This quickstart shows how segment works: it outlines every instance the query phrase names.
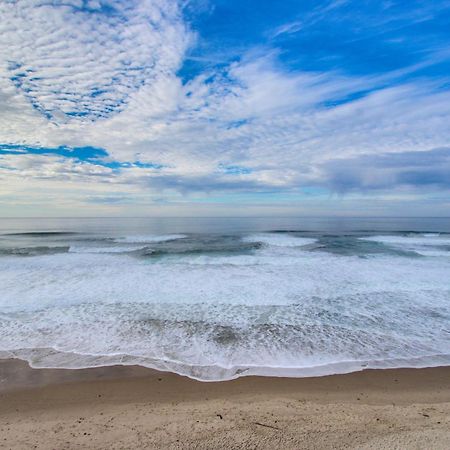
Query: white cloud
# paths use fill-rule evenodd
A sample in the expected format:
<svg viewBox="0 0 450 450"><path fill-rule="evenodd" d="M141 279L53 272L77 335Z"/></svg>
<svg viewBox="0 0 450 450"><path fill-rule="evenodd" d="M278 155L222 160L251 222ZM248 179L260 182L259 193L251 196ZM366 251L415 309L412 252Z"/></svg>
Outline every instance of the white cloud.
<svg viewBox="0 0 450 450"><path fill-rule="evenodd" d="M10 79L22 95L37 109L50 120L58 124L64 124L75 118L79 120L92 120L108 117L124 109L127 103L129 95L144 85L150 85L159 77L171 74L180 66L184 52L190 41L190 35L183 24L176 2L166 1L113 1L91 2L85 7L81 1L58 1L51 3L41 0L22 0L18 2L3 2L0 6L0 42L3 77Z"/></svg>
<svg viewBox="0 0 450 450"><path fill-rule="evenodd" d="M447 146L450 139L450 93L431 83L419 82L404 84L395 83L395 73L376 77L355 77L333 72L314 73L288 70L278 64L276 52L253 52L215 72L203 73L184 85L176 74L182 63L187 47L193 43L193 34L184 23L177 3L169 0L89 2L90 11L81 10L81 1L52 2L24 0L18 2L3 2L0 6L0 15L5 18L0 24L0 102L0 142L47 146L94 146L106 149L112 158L121 161L155 162L166 166L160 172L134 167L117 172L105 167L47 156L3 156L0 162L2 180L13 186L18 176L63 187L63 180L85 193L86 184L103 193L125 189L134 194L166 195L175 196L191 191L293 190L317 183L322 178L321 167L327 162L356 156L421 151ZM219 172L218 166L236 165L252 169L251 173L237 175ZM351 101L347 99L363 91L372 92ZM385 87L390 76L393 85ZM26 181L30 190L33 182Z"/></svg>

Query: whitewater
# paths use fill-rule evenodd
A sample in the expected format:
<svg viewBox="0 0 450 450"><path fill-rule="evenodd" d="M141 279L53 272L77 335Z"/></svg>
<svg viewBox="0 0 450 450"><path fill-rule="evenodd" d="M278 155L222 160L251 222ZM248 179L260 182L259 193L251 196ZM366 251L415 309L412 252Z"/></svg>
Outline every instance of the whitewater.
<svg viewBox="0 0 450 450"><path fill-rule="evenodd" d="M279 229L266 222L243 226L204 224L200 227L186 226L146 226L117 228L110 221L107 226L42 225L36 230L29 223L21 228L7 223L0 227L0 358L18 358L28 361L32 367L80 368L120 364L139 365L174 372L204 381L224 380L250 375L303 377L355 371L367 368L422 367L450 364L450 234L446 227L416 226L414 230L405 230L402 223L385 227L352 221L343 228L328 224L290 222Z"/></svg>

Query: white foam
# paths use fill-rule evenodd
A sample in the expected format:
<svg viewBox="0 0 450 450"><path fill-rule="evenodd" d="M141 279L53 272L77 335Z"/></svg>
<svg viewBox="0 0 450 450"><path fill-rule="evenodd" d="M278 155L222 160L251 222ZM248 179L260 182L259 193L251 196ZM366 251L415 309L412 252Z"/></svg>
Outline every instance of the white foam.
<svg viewBox="0 0 450 450"><path fill-rule="evenodd" d="M313 244L317 241L316 239L301 237L293 236L288 234L274 233L262 233L260 234L256 234L244 237L243 240L245 242L260 242L271 246L286 247L299 247L307 245Z"/></svg>
<svg viewBox="0 0 450 450"><path fill-rule="evenodd" d="M144 243L149 243L164 242L179 239L185 238L188 236L181 234L169 234L167 235L142 235L128 236L115 239L114 241L118 243L137 243L135 244Z"/></svg>
<svg viewBox="0 0 450 450"><path fill-rule="evenodd" d="M382 236L384 235L359 238L363 240L379 242L389 244L406 245L435 246L446 245L450 245L450 237L441 237L440 235L432 234L426 234L419 236L402 236L398 235L388 236Z"/></svg>
<svg viewBox="0 0 450 450"><path fill-rule="evenodd" d="M203 380L227 379L249 374L306 376L356 370L373 365L434 364L441 360L437 355L448 353L448 311L450 259L411 258L382 254L367 259L320 252L297 251L296 246L268 245L254 254L223 256L188 255L149 260L111 253L68 253L27 258L5 257L0 258L0 352L29 360L35 367L83 367L114 364L140 364L164 370L170 370Z"/></svg>
<svg viewBox="0 0 450 450"><path fill-rule="evenodd" d="M440 247L450 246L450 237L442 237L441 235L433 233L426 233L428 234L409 236L374 236L360 239L368 241L379 242L392 247L404 250L412 251L420 255L430 257L450 257L450 252L445 249L440 249Z"/></svg>

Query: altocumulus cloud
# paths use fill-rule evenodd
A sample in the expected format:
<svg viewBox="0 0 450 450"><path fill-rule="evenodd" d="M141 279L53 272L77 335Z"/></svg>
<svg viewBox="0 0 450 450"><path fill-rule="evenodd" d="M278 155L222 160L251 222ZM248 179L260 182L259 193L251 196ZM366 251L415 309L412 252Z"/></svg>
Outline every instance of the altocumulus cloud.
<svg viewBox="0 0 450 450"><path fill-rule="evenodd" d="M438 32L448 10L444 2L436 2L434 9L415 2L407 10L395 1L379 12L375 2L354 16L371 31L362 37L349 12L355 12L355 2L325 2L319 7L291 6L293 14L272 21L270 15L258 19L258 30L253 29L250 15L245 35L251 37L239 46L230 38L237 30L217 25L227 36L210 36L204 24L217 19L215 12L225 7L236 13L241 6L232 0L227 6L212 1L201 12L202 21L195 18L198 3L169 0L52 1L25 0L0 3L0 179L4 187L1 198L7 209L21 195L24 203L36 201L36 194L75 199L77 207L85 204L130 205L136 197L140 206L154 198L170 200L217 192L233 201L235 192L269 195L273 204L275 193L298 193L319 188L320 195L360 191L374 193L411 190L417 200L419 191L449 191L450 100L446 67L449 62L449 36ZM364 59L359 43L363 38L368 50L381 41L374 30L381 28L385 33L383 54L403 55L402 63L387 60L354 64L354 58ZM322 38L321 58L314 60L313 40ZM355 53L345 55L335 46L328 50L333 33L338 44ZM340 36L339 24L344 20L349 36ZM18 180L26 175L29 193ZM428 37L428 48L416 36ZM198 66L191 72L187 69L194 60ZM397 43L407 41L402 54Z"/></svg>
<svg viewBox="0 0 450 450"><path fill-rule="evenodd" d="M180 59L189 40L179 14L177 3L160 1L144 2L134 0L113 2L69 0L50 2L44 1L23 0L16 2L3 2L1 9L2 24L0 30L2 38L2 56L6 65L4 74L14 85L19 93L26 97L30 104L47 118L58 123L63 123L73 117L91 120L107 117L122 110L126 106L129 96L145 84L152 84L157 78L172 73L180 65Z"/></svg>

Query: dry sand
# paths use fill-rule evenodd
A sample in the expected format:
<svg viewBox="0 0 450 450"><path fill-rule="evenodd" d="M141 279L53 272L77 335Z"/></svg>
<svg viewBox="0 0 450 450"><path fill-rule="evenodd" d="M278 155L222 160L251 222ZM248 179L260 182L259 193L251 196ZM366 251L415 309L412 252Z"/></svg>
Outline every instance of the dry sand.
<svg viewBox="0 0 450 450"><path fill-rule="evenodd" d="M249 377L222 383L202 383L175 375L134 367L128 368L118 367L72 371L62 370L32 370L23 361L0 361L0 448L15 449L211 449L450 449L450 368L371 370L345 375L303 379Z"/></svg>

